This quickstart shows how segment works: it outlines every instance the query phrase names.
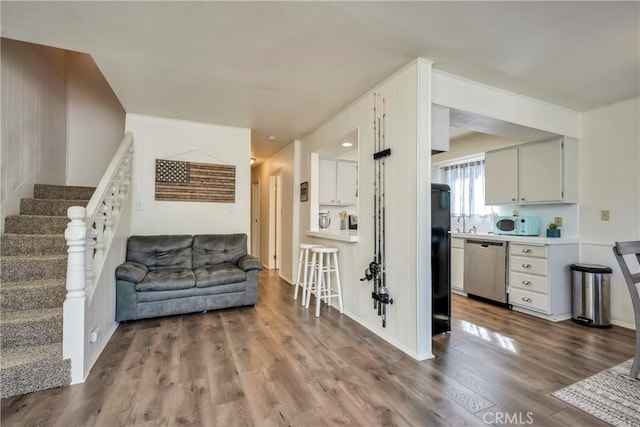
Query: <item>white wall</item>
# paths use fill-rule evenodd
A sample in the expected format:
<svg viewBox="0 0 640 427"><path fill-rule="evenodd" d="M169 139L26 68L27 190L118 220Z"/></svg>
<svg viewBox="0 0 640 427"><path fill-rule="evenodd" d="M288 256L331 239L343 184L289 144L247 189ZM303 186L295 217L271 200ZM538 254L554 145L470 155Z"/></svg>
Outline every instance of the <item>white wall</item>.
<svg viewBox="0 0 640 427"><path fill-rule="evenodd" d="M584 113L582 117L582 138L579 142L579 181L581 261L608 265L615 271L611 278L611 310L612 322L624 326L633 327L634 320L632 307L627 288L612 252L613 242L640 240L640 98L636 98ZM610 221L600 221L600 211L605 209L610 211Z"/></svg>
<svg viewBox="0 0 640 427"><path fill-rule="evenodd" d="M499 120L574 138L580 138L580 117L577 112L538 100L466 79L437 70L433 71L433 89L432 102L439 105L449 107Z"/></svg>
<svg viewBox="0 0 640 427"><path fill-rule="evenodd" d="M250 236L250 129L221 126L134 114L126 114L126 130L134 133L134 168L132 177L134 185L133 196L134 210L132 216L131 234L140 235L169 234L211 234L244 233ZM236 192L234 204L224 203L155 201L155 159L167 159L206 163L236 165ZM140 211L137 204L141 204Z"/></svg>
<svg viewBox="0 0 640 427"><path fill-rule="evenodd" d="M67 52L67 100L68 104L67 117L68 128L67 135L67 185L97 186L101 178L124 136L125 118L125 111L90 55L74 52Z"/></svg>
<svg viewBox="0 0 640 427"><path fill-rule="evenodd" d="M33 183L65 184L66 138L66 101L64 61L64 51L2 38L1 43L1 98L2 102L1 133L1 160L0 231L4 230L4 216L19 213L20 198L33 197Z"/></svg>
<svg viewBox="0 0 640 427"><path fill-rule="evenodd" d="M299 196L295 195L294 175L295 143L292 142L266 161L251 170L251 183L260 182L260 195L261 199L260 208L260 258L266 268L269 264L267 259L269 252L269 226L271 219L271 213L269 207L269 194L270 176L280 170L282 171L282 186L281 190L282 200L281 253L280 277L290 283L295 282L294 266L297 261L297 245L294 251L293 244L294 221L293 216L294 199L299 201Z"/></svg>
<svg viewBox="0 0 640 427"><path fill-rule="evenodd" d="M310 221L317 223L317 210L312 210L309 203L300 203L300 240L338 246L345 311L344 313L415 358L431 358L431 334L430 321L431 311L431 295L429 246L430 238L430 207L423 202L431 198L426 190L429 183L430 154L430 63L420 60L410 64L301 139L300 182L309 181L310 192L317 187L311 181L311 153L321 151L322 147L335 141L355 129L359 129L359 222L358 226L359 242L349 243L308 237L303 233L310 228ZM373 92L379 93L386 99L388 108L386 134L387 146L393 151L386 161L387 271L387 286L394 303L388 306L387 328L382 328L380 318L372 306L372 283L359 281L373 256L374 247L373 182L374 169L373 154Z"/></svg>

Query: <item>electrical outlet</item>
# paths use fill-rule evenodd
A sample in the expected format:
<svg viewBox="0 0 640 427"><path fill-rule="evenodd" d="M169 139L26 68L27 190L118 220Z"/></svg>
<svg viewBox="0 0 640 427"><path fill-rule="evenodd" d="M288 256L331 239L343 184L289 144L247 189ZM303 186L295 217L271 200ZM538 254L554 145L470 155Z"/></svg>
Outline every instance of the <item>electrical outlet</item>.
<svg viewBox="0 0 640 427"><path fill-rule="evenodd" d="M517 216L519 215L519 211L517 210L513 210L513 216Z"/></svg>
<svg viewBox="0 0 640 427"><path fill-rule="evenodd" d="M608 210L601 210L601 221L609 221L610 215L610 211Z"/></svg>
<svg viewBox="0 0 640 427"><path fill-rule="evenodd" d="M563 223L563 218L561 217L555 217L555 223L557 227L562 227Z"/></svg>
<svg viewBox="0 0 640 427"><path fill-rule="evenodd" d="M143 209L143 202L141 201L136 201L135 206L136 206L136 210L138 211L142 211Z"/></svg>
<svg viewBox="0 0 640 427"><path fill-rule="evenodd" d="M235 205L232 204L228 205L227 210L229 214L233 214L234 212L234 206Z"/></svg>

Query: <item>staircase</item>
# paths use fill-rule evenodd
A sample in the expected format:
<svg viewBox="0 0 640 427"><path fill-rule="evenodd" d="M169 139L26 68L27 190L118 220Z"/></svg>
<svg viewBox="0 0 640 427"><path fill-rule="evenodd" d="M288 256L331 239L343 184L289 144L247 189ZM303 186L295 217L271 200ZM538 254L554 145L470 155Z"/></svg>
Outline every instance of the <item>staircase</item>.
<svg viewBox="0 0 640 427"><path fill-rule="evenodd" d="M67 265L67 248L64 232L69 220L65 215L69 206L86 206L95 189L90 187L73 187L36 184L34 188L34 199L21 199L20 215L6 216L5 221L5 233L0 236L1 267L0 272L0 346L2 354L0 366L0 397L4 398L62 386L70 385L70 360L62 358L62 333L63 305L66 293L65 281Z"/></svg>

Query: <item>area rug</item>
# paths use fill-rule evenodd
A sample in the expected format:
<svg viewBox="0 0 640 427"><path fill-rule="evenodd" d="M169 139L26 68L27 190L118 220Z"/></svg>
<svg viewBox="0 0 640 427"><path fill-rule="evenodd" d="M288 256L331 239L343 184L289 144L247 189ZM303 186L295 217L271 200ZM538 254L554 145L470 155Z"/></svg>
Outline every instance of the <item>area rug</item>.
<svg viewBox="0 0 640 427"><path fill-rule="evenodd" d="M633 359L603 371L583 380L552 393L553 396L570 404L616 427L640 426L640 381L630 379L629 375Z"/></svg>

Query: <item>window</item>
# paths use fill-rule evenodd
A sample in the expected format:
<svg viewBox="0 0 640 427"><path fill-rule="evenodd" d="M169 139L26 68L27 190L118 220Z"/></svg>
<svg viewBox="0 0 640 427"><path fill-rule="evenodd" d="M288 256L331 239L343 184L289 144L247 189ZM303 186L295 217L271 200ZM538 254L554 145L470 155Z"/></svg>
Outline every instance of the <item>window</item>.
<svg viewBox="0 0 640 427"><path fill-rule="evenodd" d="M451 216L478 216L489 215L491 210L485 206L484 202L485 196L484 192L485 188L485 160L479 160L463 163L446 165L441 167L445 184L449 185L451 189Z"/></svg>

